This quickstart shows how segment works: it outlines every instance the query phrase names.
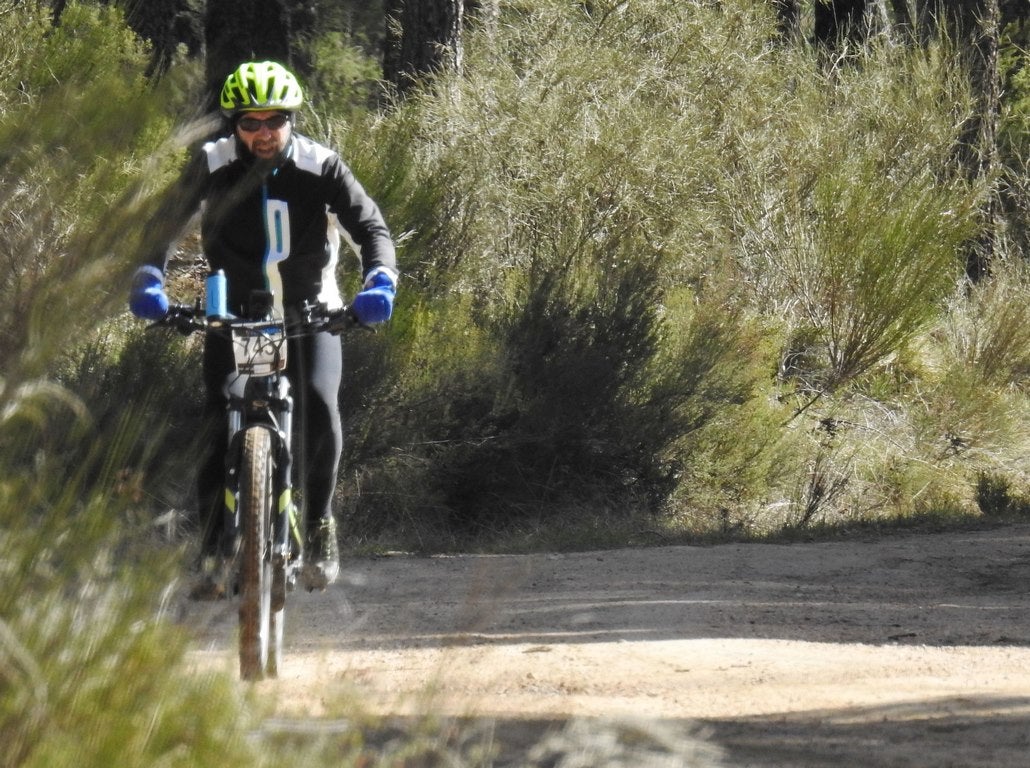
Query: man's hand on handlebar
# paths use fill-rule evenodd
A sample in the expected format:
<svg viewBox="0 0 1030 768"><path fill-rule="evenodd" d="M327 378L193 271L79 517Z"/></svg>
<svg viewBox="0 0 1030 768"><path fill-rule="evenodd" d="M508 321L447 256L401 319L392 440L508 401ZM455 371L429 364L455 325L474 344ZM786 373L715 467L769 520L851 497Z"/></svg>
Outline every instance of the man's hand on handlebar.
<svg viewBox="0 0 1030 768"><path fill-rule="evenodd" d="M325 330L335 335L339 335L349 327L361 324L351 307L347 306L338 309L330 310L325 303L309 303L304 304L300 309L300 317L299 322L290 322L290 326L300 326L310 330Z"/></svg>
<svg viewBox="0 0 1030 768"><path fill-rule="evenodd" d="M158 321L165 317L169 309L169 301L164 289L164 275L158 268L151 265L146 265L138 268L134 274L130 289L129 306L132 313L138 318L147 320Z"/></svg>

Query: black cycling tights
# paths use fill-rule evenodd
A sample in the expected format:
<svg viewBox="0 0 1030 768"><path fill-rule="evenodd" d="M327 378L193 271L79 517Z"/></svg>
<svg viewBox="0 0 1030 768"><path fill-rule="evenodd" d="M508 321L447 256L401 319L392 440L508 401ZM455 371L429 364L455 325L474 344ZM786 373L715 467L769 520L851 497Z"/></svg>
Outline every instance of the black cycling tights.
<svg viewBox="0 0 1030 768"><path fill-rule="evenodd" d="M289 341L287 374L291 382L294 401L294 436L295 456L293 471L295 487L300 490L309 532L320 519L330 518L343 442L338 396L342 377L343 359L340 337L323 332ZM213 553L221 532L225 469L226 399L224 389L227 378L235 375L231 345L227 339L209 334L205 342L203 369L207 396L204 422L212 427L209 451L200 468L197 485L198 500L204 531L204 553Z"/></svg>

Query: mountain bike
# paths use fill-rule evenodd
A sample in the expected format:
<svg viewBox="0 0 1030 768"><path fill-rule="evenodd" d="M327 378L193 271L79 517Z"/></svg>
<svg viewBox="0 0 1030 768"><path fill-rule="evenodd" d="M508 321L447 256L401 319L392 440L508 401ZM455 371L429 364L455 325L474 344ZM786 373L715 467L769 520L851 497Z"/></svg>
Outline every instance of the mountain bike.
<svg viewBox="0 0 1030 768"><path fill-rule="evenodd" d="M195 332L223 335L231 340L237 373L228 381L228 424L223 533L231 591L239 594L239 655L241 679L254 680L277 677L281 667L287 591L295 584L303 562L303 533L300 529L291 478L293 402L290 383L285 373L288 339L325 330L339 335L348 326L359 324L350 309L328 310L324 304L306 303L287 319L275 316L271 292L253 291L245 317L230 316L225 310L224 279L213 289L211 276L205 306L175 304L157 325L172 327L187 335Z"/></svg>

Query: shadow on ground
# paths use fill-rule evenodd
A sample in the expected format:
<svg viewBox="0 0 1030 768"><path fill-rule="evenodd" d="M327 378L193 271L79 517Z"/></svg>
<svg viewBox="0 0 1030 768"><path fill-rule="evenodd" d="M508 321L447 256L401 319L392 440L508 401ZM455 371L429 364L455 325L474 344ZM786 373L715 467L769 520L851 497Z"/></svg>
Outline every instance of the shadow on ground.
<svg viewBox="0 0 1030 768"><path fill-rule="evenodd" d="M934 701L932 709L917 701L907 704L798 713L780 717L761 717L707 721L710 740L724 748L728 765L743 768L815 768L849 766L868 768L1011 768L1028 764L1030 749L1030 697L1007 698L975 697Z"/></svg>
<svg viewBox="0 0 1030 768"><path fill-rule="evenodd" d="M805 544L745 544L527 556L387 557L350 561L334 594L320 598L341 601L361 625L341 637L336 626L311 624L303 629L309 640L363 648L435 647L461 643L473 635L475 643L575 643L733 637L878 644L1030 646L1030 526L1011 526L994 530L934 535L900 535L872 540ZM303 599L295 616L304 623Z"/></svg>
<svg viewBox="0 0 1030 768"><path fill-rule="evenodd" d="M599 768L675 768L971 768L1009 768L1026 765L1030 743L1030 697L1008 698L972 697L935 702L806 712L782 716L697 721L584 718L568 719L390 718L361 733L370 752L385 752L401 741L415 754L460 760L453 764L487 765L491 768L538 768L569 764ZM274 731L313 734L311 721L280 720L270 725ZM338 733L351 735L350 724L341 722Z"/></svg>

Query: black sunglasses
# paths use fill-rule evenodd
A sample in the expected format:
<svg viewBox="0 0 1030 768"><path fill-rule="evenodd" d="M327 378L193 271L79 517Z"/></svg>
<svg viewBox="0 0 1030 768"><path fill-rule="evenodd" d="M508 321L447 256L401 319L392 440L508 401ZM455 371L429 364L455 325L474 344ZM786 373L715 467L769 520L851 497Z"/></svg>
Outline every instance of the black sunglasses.
<svg viewBox="0 0 1030 768"><path fill-rule="evenodd" d="M248 116L244 116L238 119L237 126L242 130L249 133L258 132L263 125L274 131L283 127L290 119L288 115L280 113L263 119Z"/></svg>

